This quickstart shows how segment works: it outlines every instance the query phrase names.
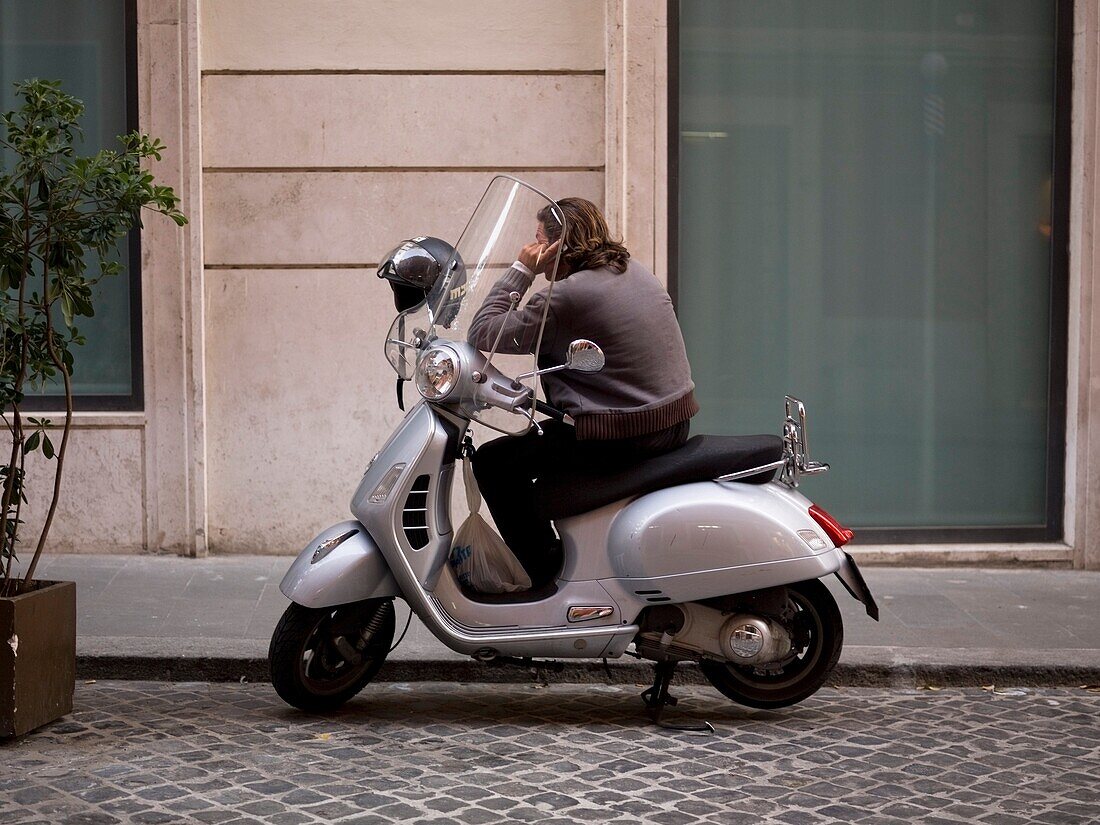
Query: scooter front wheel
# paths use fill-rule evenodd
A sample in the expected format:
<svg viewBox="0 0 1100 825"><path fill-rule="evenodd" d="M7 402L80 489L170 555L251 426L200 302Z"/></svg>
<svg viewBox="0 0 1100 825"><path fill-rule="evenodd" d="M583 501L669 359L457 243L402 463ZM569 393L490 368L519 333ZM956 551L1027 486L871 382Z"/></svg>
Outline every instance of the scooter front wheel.
<svg viewBox="0 0 1100 825"><path fill-rule="evenodd" d="M334 710L356 695L376 675L391 647L395 628L393 599L373 599L327 608L309 608L293 603L286 609L273 634L269 649L269 660L272 683L279 696L290 705L306 711L321 712Z"/></svg>
<svg viewBox="0 0 1100 825"><path fill-rule="evenodd" d="M843 642L843 624L841 614L834 598L821 581L811 580L787 586L788 598L794 610L794 621L798 643L789 657L781 662L765 665L740 665L710 660L701 663L700 668L711 684L732 701L755 708L774 709L796 704L814 693L823 685L839 659Z"/></svg>

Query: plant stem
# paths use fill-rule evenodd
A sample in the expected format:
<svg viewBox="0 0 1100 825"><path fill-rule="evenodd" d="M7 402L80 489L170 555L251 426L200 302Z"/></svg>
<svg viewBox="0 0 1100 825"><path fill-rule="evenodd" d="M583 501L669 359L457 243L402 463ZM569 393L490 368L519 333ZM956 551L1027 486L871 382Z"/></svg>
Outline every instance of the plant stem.
<svg viewBox="0 0 1100 825"><path fill-rule="evenodd" d="M10 561L15 549L15 545L19 526L17 521L9 539L8 531L9 513L12 497L17 485L16 467L17 461L23 455L22 448L24 439L22 433L22 421L18 405L13 404L12 408L13 420L13 435L11 456L8 465L8 473L4 486L3 500L0 506L0 541L3 541L9 554L9 572L4 576L3 584L7 584L10 580ZM26 344L24 340L23 361L25 365Z"/></svg>
<svg viewBox="0 0 1100 825"><path fill-rule="evenodd" d="M71 377L67 368L58 354L51 333L48 340L49 351L53 362L62 373L65 388L66 414L62 440L56 455L56 467L52 497L45 521L29 567L23 581L25 587L30 584L39 559L43 551L59 500L63 467L72 422L73 404Z"/></svg>
<svg viewBox="0 0 1100 825"><path fill-rule="evenodd" d="M13 398L19 397L26 375L29 341L26 325L26 304L25 291L31 268L30 261L31 228L29 197L31 174L29 169L24 176L22 205L25 228L23 255L23 266L18 293L17 314L22 330L20 337L20 367L15 380ZM25 457L23 450L24 441L21 416L18 403L13 400L12 408L13 422L13 434L11 454L8 464L9 473L5 481L3 499L0 505L0 539L7 545L9 553L14 553L19 525L15 523L10 540L8 536L9 510L13 493L16 487L16 462L21 456ZM10 585L10 563L9 572L2 581L5 586Z"/></svg>
<svg viewBox="0 0 1100 825"><path fill-rule="evenodd" d="M15 556L15 544L14 539L18 532L18 528L20 523L21 507L23 501L23 497L21 494L16 501L16 510L14 516L14 520L15 528L13 532L13 539L7 561L7 564L3 580L4 583L10 583L13 564ZM25 462L25 453L21 453L19 473L20 479L24 478Z"/></svg>
<svg viewBox="0 0 1100 825"><path fill-rule="evenodd" d="M0 579L0 596L4 596L9 595L8 591L10 583L14 558L14 552L8 554L6 562L6 568L2 579Z"/></svg>
<svg viewBox="0 0 1100 825"><path fill-rule="evenodd" d="M49 293L49 266L44 264L42 273L44 302L46 300L46 309L44 313L46 329L45 337L51 360L61 372L65 388L66 414L62 440L56 455L56 466L52 497L45 521L30 563L23 581L24 587L29 586L46 542L60 497L61 483L64 460L72 423L73 401L71 378L67 367L57 351L48 297ZM46 238L43 258L48 260L50 217L47 211L46 226Z"/></svg>

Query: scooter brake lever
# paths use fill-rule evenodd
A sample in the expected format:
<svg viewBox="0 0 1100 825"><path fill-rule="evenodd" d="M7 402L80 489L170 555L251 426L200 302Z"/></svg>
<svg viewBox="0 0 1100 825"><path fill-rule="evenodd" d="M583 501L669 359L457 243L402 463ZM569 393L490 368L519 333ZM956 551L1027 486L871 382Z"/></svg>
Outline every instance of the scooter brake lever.
<svg viewBox="0 0 1100 825"><path fill-rule="evenodd" d="M518 407L517 411L523 414L531 423L533 425L539 436L545 435L543 430L531 411L526 408Z"/></svg>

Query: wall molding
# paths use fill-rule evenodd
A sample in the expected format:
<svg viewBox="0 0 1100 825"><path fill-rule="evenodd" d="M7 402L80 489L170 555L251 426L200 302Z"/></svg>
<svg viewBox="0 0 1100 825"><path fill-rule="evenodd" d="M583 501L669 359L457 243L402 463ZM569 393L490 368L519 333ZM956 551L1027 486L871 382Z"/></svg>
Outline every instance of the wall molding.
<svg viewBox="0 0 1100 825"><path fill-rule="evenodd" d="M1094 2L1075 3L1073 67L1070 233L1070 264L1067 385L1067 417L1065 499L1065 540L1074 548L1073 561L1076 568L1100 569L1100 392L1100 310L1095 287L1097 264L1100 259L1100 233L1097 226L1098 177L1100 169L1096 143L1100 134L1100 11Z"/></svg>
<svg viewBox="0 0 1100 825"><path fill-rule="evenodd" d="M667 285L668 188L667 143L668 102L667 5L663 0L606 0L606 73L605 96L605 212L612 232L621 235L632 256L648 266Z"/></svg>
<svg viewBox="0 0 1100 825"><path fill-rule="evenodd" d="M207 553L203 281L202 252L202 196L199 49L199 0L138 0L138 90L139 129L163 140L167 147L162 158L149 166L160 181L173 186L190 221L183 229L158 216L146 220L142 233L143 341L146 425L144 459L145 549L199 556Z"/></svg>

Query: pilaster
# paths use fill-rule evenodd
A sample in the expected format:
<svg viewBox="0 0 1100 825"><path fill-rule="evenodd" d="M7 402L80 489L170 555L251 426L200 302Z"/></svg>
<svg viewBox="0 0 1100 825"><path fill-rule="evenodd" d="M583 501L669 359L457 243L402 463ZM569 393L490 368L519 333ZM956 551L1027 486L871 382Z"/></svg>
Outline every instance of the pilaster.
<svg viewBox="0 0 1100 825"><path fill-rule="evenodd" d="M191 222L182 229L161 218L147 218L142 234L142 276L143 352L146 418L145 447L145 495L146 543L149 550L167 550L188 555L205 555L207 546L206 508L203 322L202 217L200 129L199 0L137 0L139 128L168 144L162 159L150 167L160 181L171 185L182 199L182 209Z"/></svg>
<svg viewBox="0 0 1100 825"><path fill-rule="evenodd" d="M667 283L667 204L668 200L667 131L668 120L667 7L665 0L607 0L606 101L607 114L605 200L607 216L613 232L620 233L633 257L650 267L661 280Z"/></svg>

